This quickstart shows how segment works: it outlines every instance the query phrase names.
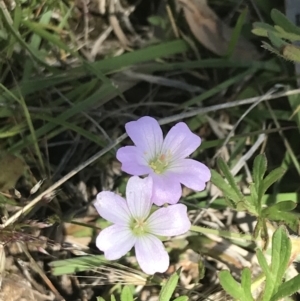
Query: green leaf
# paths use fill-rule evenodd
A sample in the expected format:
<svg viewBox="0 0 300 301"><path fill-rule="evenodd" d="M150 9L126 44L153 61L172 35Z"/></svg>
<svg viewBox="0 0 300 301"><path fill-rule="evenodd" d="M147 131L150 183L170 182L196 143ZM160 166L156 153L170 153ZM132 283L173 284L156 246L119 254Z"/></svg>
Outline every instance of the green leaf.
<svg viewBox="0 0 300 301"><path fill-rule="evenodd" d="M266 276L265 285L263 296L263 301L269 301L272 295L274 287L274 278L271 272L267 262L261 250L259 249L257 249L256 253L259 264L261 267L263 271Z"/></svg>
<svg viewBox="0 0 300 301"><path fill-rule="evenodd" d="M264 178L263 183L263 194L265 194L265 193L269 187L283 176L286 170L284 168L280 167L273 170Z"/></svg>
<svg viewBox="0 0 300 301"><path fill-rule="evenodd" d="M215 170L211 170L211 182L223 192L225 197L226 197L233 201L235 205L239 202L241 201L241 200L237 194L232 189L229 185L230 184L226 183L222 176L217 172Z"/></svg>
<svg viewBox="0 0 300 301"><path fill-rule="evenodd" d="M287 235L285 228L282 226L277 229L273 235L272 240L272 253L271 270L272 274L275 278L275 290L281 284L288 265L290 259L291 251L291 242L288 236Z"/></svg>
<svg viewBox="0 0 300 301"><path fill-rule="evenodd" d="M284 29L279 26L276 26L275 24L275 28L277 32L278 33L276 33L278 37L284 39L284 40L288 40L293 42L298 41L300 40L300 35L292 33L290 33L284 30Z"/></svg>
<svg viewBox="0 0 300 301"><path fill-rule="evenodd" d="M238 283L232 276L229 271L225 270L219 273L219 277L220 283L224 290L234 298L240 300L243 296L243 291L241 287Z"/></svg>
<svg viewBox="0 0 300 301"><path fill-rule="evenodd" d="M149 23L155 26L157 26L163 29L166 29L167 23L166 19L160 16L153 15L153 16L148 17L148 19L147 19Z"/></svg>
<svg viewBox="0 0 300 301"><path fill-rule="evenodd" d="M283 28L285 31L293 33L300 35L300 28L298 27L294 24L282 13L278 10L276 9L272 9L271 13L271 17L275 24Z"/></svg>
<svg viewBox="0 0 300 301"><path fill-rule="evenodd" d="M226 163L222 158L218 158L217 163L219 168L222 172L227 180L229 184L233 190L239 198L240 202L244 197L237 185Z"/></svg>
<svg viewBox="0 0 300 301"><path fill-rule="evenodd" d="M252 301L254 300L252 296L251 289L251 272L249 268L244 268L242 272L241 279L241 285L243 289L245 297L246 297L245 301Z"/></svg>
<svg viewBox="0 0 300 301"><path fill-rule="evenodd" d="M264 33L260 36L263 36L267 37L267 33L268 31L275 32L275 31L274 27L268 24L261 22L254 22L253 24L253 28L252 32L254 33L254 30L260 30L257 32ZM256 34L259 35L261 34Z"/></svg>
<svg viewBox="0 0 300 301"><path fill-rule="evenodd" d="M105 299L101 297L96 297L97 301L105 301Z"/></svg>
<svg viewBox="0 0 300 301"><path fill-rule="evenodd" d="M263 41L262 44L262 48L263 48L269 51L274 54L278 55L280 57L284 58L278 50L274 48L269 44Z"/></svg>
<svg viewBox="0 0 300 301"><path fill-rule="evenodd" d="M249 76L249 74L253 74L259 69L256 67L251 67L246 70L246 71L231 77L218 85L213 87L213 88L200 94L200 95L193 98L179 105L177 109L180 110L184 108L187 108L199 103L223 91L232 85L244 79L244 78Z"/></svg>
<svg viewBox="0 0 300 301"><path fill-rule="evenodd" d="M253 170L253 174L254 184L256 189L257 195L257 200L256 204L259 206L259 210L261 207L261 200L264 193L263 189L263 185L262 181L264 176L267 169L267 160L265 155L263 154L259 154L261 155L256 156L254 161Z"/></svg>
<svg viewBox="0 0 300 301"><path fill-rule="evenodd" d="M287 59L296 62L300 62L300 48L298 46L289 44L289 45L284 46L282 50L282 55Z"/></svg>
<svg viewBox="0 0 300 301"><path fill-rule="evenodd" d="M111 297L111 301L116 301L116 299L114 295L112 293Z"/></svg>
<svg viewBox="0 0 300 301"><path fill-rule="evenodd" d="M275 295L273 296L272 297L270 301L275 301L280 300L284 298L292 295L298 291L299 289L300 291L300 274L298 274L298 275L282 284L279 286L277 291Z"/></svg>
<svg viewBox="0 0 300 301"><path fill-rule="evenodd" d="M55 35L49 32L43 28L42 24L37 23L26 20L22 20L22 23L27 27L33 32L38 35L44 39L57 46L61 49L66 50L64 51L69 52L76 56L78 56L78 53L71 49L60 39L58 35Z"/></svg>
<svg viewBox="0 0 300 301"><path fill-rule="evenodd" d="M261 210L261 202L263 201L258 202L258 197L257 190L255 186L255 183L250 183L249 186L250 193L251 203L256 209L256 214L259 215L259 213Z"/></svg>
<svg viewBox="0 0 300 301"><path fill-rule="evenodd" d="M260 183L263 178L267 168L267 160L265 155L263 154L259 154L261 155L256 156L254 161L253 170L253 175L254 183Z"/></svg>
<svg viewBox="0 0 300 301"><path fill-rule="evenodd" d="M273 211L275 212L270 212L267 214L265 214L265 217L271 220L276 221L281 221L285 222L285 224L289 226L293 231L297 232L299 223L299 219L296 214L288 212L278 211Z"/></svg>
<svg viewBox="0 0 300 301"><path fill-rule="evenodd" d="M239 39L246 16L248 12L247 6L242 12L239 17L234 28L231 38L229 42L228 48L225 55L226 57L230 57L234 52Z"/></svg>
<svg viewBox="0 0 300 301"><path fill-rule="evenodd" d="M256 252L258 263L259 261L259 264L263 271L266 276L266 277L270 277L271 276L270 269L266 260L261 250L259 249L258 248Z"/></svg>
<svg viewBox="0 0 300 301"><path fill-rule="evenodd" d="M281 50L284 46L288 45L288 43L284 41L275 34L271 32L268 32L268 37L270 40L272 44L277 50Z"/></svg>
<svg viewBox="0 0 300 301"><path fill-rule="evenodd" d="M52 269L52 274L56 276L75 273L81 271L85 271L104 264L107 263L103 255L91 255L89 256L82 256L75 258L53 261L49 263L49 265Z"/></svg>
<svg viewBox="0 0 300 301"><path fill-rule="evenodd" d="M293 210L297 205L298 204L293 201L284 201L277 203L268 207L264 209L265 212L274 211L272 210L281 211L287 212Z"/></svg>
<svg viewBox="0 0 300 301"><path fill-rule="evenodd" d="M173 300L176 301L188 301L189 299L189 297L187 296L179 296L181 297L177 297L177 298Z"/></svg>
<svg viewBox="0 0 300 301"><path fill-rule="evenodd" d="M171 298L174 292L178 282L179 278L180 270L174 273L173 273L166 283L162 288L159 295L159 301L169 301Z"/></svg>
<svg viewBox="0 0 300 301"><path fill-rule="evenodd" d="M124 286L121 293L121 301L133 301L133 297L132 292L130 288L131 287L125 286Z"/></svg>

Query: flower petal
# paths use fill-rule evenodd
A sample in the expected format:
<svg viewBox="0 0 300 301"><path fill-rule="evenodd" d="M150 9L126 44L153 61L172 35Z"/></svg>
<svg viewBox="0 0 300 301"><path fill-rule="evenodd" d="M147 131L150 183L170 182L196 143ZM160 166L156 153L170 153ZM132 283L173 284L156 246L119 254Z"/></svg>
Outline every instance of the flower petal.
<svg viewBox="0 0 300 301"><path fill-rule="evenodd" d="M181 122L171 128L167 135L166 135L165 139L163 143L162 153L165 154L171 153L173 159L175 160L179 158L183 159L187 157L199 147L201 143L200 137L193 133L191 131L185 123Z"/></svg>
<svg viewBox="0 0 300 301"><path fill-rule="evenodd" d="M120 225L124 225L129 223L131 216L126 201L120 196L112 192L108 191L103 191L98 194L94 205L100 216L109 221Z"/></svg>
<svg viewBox="0 0 300 301"><path fill-rule="evenodd" d="M136 237L133 236L129 228L127 227L116 225L112 225L102 230L96 239L96 245L100 250L104 252L105 258L109 260L114 260L118 259L126 254L134 245L136 241Z"/></svg>
<svg viewBox="0 0 300 301"><path fill-rule="evenodd" d="M116 156L118 160L122 163L122 165L121 169L125 172L132 175L143 175L148 174L152 170L151 169L148 165L147 161L146 161L142 152L142 151L135 146L126 146L119 149L118 150Z"/></svg>
<svg viewBox="0 0 300 301"><path fill-rule="evenodd" d="M154 118L147 116L141 118L136 121L129 122L125 125L126 131L128 135L132 140L137 147L142 151L148 160L155 158L158 153L160 153L162 147L163 141L163 136L162 131L159 124Z"/></svg>
<svg viewBox="0 0 300 301"><path fill-rule="evenodd" d="M182 193L182 189L180 183L178 179L176 179L176 175L174 176L171 174L165 173L167 174L158 175L154 173L150 175L153 180L153 190L152 199L153 203L157 205L157 206L161 206L166 203L173 204L177 203L178 202L180 198Z"/></svg>
<svg viewBox="0 0 300 301"><path fill-rule="evenodd" d="M182 159L177 161L168 169L174 174L176 174L178 181L187 187L197 191L201 191L205 189L206 183L210 180L211 176L211 172L207 166L195 160L191 159Z"/></svg>
<svg viewBox="0 0 300 301"><path fill-rule="evenodd" d="M174 204L176 205L171 205L165 208L161 208L156 211L148 218L147 223L151 233L156 235L167 236L171 236L180 235L187 232L191 228L191 224L187 214L187 207L182 204Z"/></svg>
<svg viewBox="0 0 300 301"><path fill-rule="evenodd" d="M148 236L143 236L138 238L135 245L135 251L137 260L142 270L146 273L152 275L157 272L163 273L168 269L169 263L169 256L164 247L163 243L156 237L150 234L146 235Z"/></svg>
<svg viewBox="0 0 300 301"><path fill-rule="evenodd" d="M142 179L136 176L132 176L128 181L126 189L126 196L128 207L130 211L133 218L138 219L146 219L149 215L152 204L151 198L152 196L152 178L148 177L144 179Z"/></svg>

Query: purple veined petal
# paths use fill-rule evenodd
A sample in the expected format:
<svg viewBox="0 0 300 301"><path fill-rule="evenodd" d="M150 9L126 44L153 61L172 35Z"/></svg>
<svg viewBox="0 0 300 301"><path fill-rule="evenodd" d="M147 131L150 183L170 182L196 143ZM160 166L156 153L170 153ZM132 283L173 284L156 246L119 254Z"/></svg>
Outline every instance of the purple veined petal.
<svg viewBox="0 0 300 301"><path fill-rule="evenodd" d="M96 245L99 250L103 251L106 259L110 260L114 260L118 259L123 256L129 251L130 251L136 242L136 238L133 235L128 227L116 225L112 225L102 230L96 239Z"/></svg>
<svg viewBox="0 0 300 301"><path fill-rule="evenodd" d="M160 175L158 175L154 173L153 172L150 176L152 177L153 181L153 190L152 199L153 203L157 205L157 206L161 206L166 203L173 204L177 203L179 200L182 194L182 190L181 185L178 179L176 179L176 175L173 175L168 173Z"/></svg>
<svg viewBox="0 0 300 301"><path fill-rule="evenodd" d="M140 149L148 160L153 159L161 150L163 142L163 134L160 126L154 118L147 116L141 118L136 121L129 122L125 125L126 131L128 135L132 140L136 146Z"/></svg>
<svg viewBox="0 0 300 301"><path fill-rule="evenodd" d="M103 191L98 194L94 205L100 216L109 221L121 225L125 225L130 222L131 216L128 206L125 200L120 196L112 192L108 191Z"/></svg>
<svg viewBox="0 0 300 301"><path fill-rule="evenodd" d="M201 142L200 137L193 133L191 131L185 123L181 122L171 128L164 140L163 144L162 153L165 154L171 153L173 160L180 158L186 158L200 146Z"/></svg>
<svg viewBox="0 0 300 301"><path fill-rule="evenodd" d="M136 176L132 176L128 181L126 188L126 196L128 207L130 211L133 218L137 219L141 219L143 220L147 218L150 212L152 205L152 186L153 188L152 182L152 178L148 177L144 179L142 179Z"/></svg>
<svg viewBox="0 0 300 301"><path fill-rule="evenodd" d="M135 251L137 260L142 270L147 274L152 275L157 272L161 273L165 272L168 268L169 264L169 256L164 247L163 243L156 237L153 235L149 234L138 238L135 245Z"/></svg>
<svg viewBox="0 0 300 301"><path fill-rule="evenodd" d="M187 187L197 191L201 191L205 189L206 183L210 180L211 176L211 172L207 166L195 160L191 159L182 159L177 161L170 167L169 171L177 176L178 181Z"/></svg>
<svg viewBox="0 0 300 301"><path fill-rule="evenodd" d="M152 170L151 169L148 165L148 163L145 158L142 151L135 146L127 146L119 148L116 155L116 156L118 160L122 163L122 165L121 169L125 172L132 175L138 175L136 176L150 174L148 173Z"/></svg>
<svg viewBox="0 0 300 301"><path fill-rule="evenodd" d="M182 204L174 204L176 205L171 205L165 208L161 208L156 211L148 218L147 223L149 230L153 234L163 236L173 236L180 235L186 233L190 229L191 225L190 221L187 214L187 207Z"/></svg>

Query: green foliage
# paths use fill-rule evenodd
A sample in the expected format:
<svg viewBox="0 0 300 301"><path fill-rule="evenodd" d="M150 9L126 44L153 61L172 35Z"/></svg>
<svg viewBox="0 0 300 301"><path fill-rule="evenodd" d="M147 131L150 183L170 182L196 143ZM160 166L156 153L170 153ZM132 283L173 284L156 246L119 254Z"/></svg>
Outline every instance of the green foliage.
<svg viewBox="0 0 300 301"><path fill-rule="evenodd" d="M131 288L128 286L124 286L122 289L120 299L120 301L133 301L134 299L133 293ZM111 294L110 297L110 301L117 301L117 300L114 294ZM98 298L97 296L97 301L105 301L105 299L99 296Z"/></svg>
<svg viewBox="0 0 300 301"><path fill-rule="evenodd" d="M180 271L178 271L171 275L171 276L168 280L164 285L161 290L159 296L159 301L169 301L171 298L174 292L178 282L179 278Z"/></svg>
<svg viewBox="0 0 300 301"><path fill-rule="evenodd" d="M132 289L131 291L130 287L126 286L124 286L121 293L121 301L131 301L135 300L133 298Z"/></svg>
<svg viewBox="0 0 300 301"><path fill-rule="evenodd" d="M163 29L166 29L167 25L167 23L166 19L159 16L152 16L148 17L148 22L153 25L156 26L157 26Z"/></svg>
<svg viewBox="0 0 300 301"><path fill-rule="evenodd" d="M300 48L297 46L292 44L292 42L300 41L300 28L298 27L289 20L288 20L286 16L276 9L272 9L271 13L271 17L275 25L273 26L260 22L254 23L254 29L251 31L255 34L259 36L266 37L270 40L271 44L263 42L263 47L279 56L292 61L296 62L300 62Z"/></svg>
<svg viewBox="0 0 300 301"><path fill-rule="evenodd" d="M36 159L41 173L51 175L52 171L46 170L51 164L45 164L45 153L39 149L51 139L66 131L79 136L92 144L97 148L106 146L108 142L104 136L89 130L93 128L84 114L95 110L104 111L110 108L109 102L113 99L125 100L123 93L132 86L123 87L124 70L129 68L148 74L155 72L176 71L185 72L190 70L209 69L231 68L231 76L223 81L212 86L205 87L204 92L178 104L175 110L191 111L192 106L197 106L202 102L247 79L247 87L237 94L237 100L260 95L257 83L248 82L248 78L257 75L256 82L275 81L277 75L282 75L282 69L276 60L268 61L234 61L229 58L234 51L246 17L247 10L243 11L239 17L229 43L225 58L201 58L194 60L188 60L193 57L184 53L191 47L183 40L166 41L117 56L112 53L99 60L85 60L77 50L78 44L68 22L73 16L74 6L62 1L50 1L42 5L37 1L26 1L11 11L0 9L1 77L0 87L1 117L0 137L2 148L14 152L30 153ZM260 155L255 158L252 172L253 182L250 186L251 196L245 196L237 184L237 177L232 175L228 166L222 159L217 160L222 175L212 169L212 183L222 190L225 200L230 207L239 211L246 211L257 218L257 224L252 237L264 240L264 249L268 246L268 220L276 221L287 225L296 232L299 218L291 211L296 207L297 193L266 195L267 190L284 175L285 169L279 168L267 173L267 162L264 155ZM275 301L291 295L300 289L300 276L296 277L284 282L285 273L290 261L291 246L285 230L281 227L274 234L272 240L271 265L262 250L257 250L257 256L263 271L265 289L259 301ZM264 42L265 48L289 60L300 61L300 48L291 43L300 41L300 29L289 21L282 13L273 9L271 15L274 25L255 22L253 32L268 39L269 43ZM100 256L86 256L50 262L52 274L57 276L98 269L108 264L102 255ZM235 298L245 301L252 301L252 287L257 280L251 278L251 272L246 267L241 274L241 283L237 282L228 271L221 271L220 276L221 285ZM247 130L231 138L235 143L234 154L239 155L245 147L246 137L251 139L261 133L271 133L274 129L262 130L257 126L259 118L270 118L270 112L262 107L247 115L245 121ZM188 296L173 297L179 278L178 271L162 286L159 301L188 301ZM25 167L17 161L16 173L13 163L9 165L10 169L0 164L3 175L2 188L12 188ZM134 293L131 286L125 286L115 295L109 296L109 300L134 301ZM157 16L150 16L148 22L165 30L168 26L167 18ZM290 103L300 125L299 97L290 97ZM221 146L223 139L209 140L202 143L201 150ZM282 109L273 111L277 118L290 122L291 113ZM194 131L207 122L205 114L200 115L190 121L195 122ZM0 193L0 204L20 205ZM233 117L240 116L243 111L234 107L231 112ZM226 207L224 199L217 199L213 205L219 204L221 209ZM204 277L205 272L204 265L199 265L199 278ZM57 3L59 3L59 17L53 23L53 16L57 10ZM225 231L216 231L214 234L222 235ZM157 275L158 280L154 283L161 285L161 280ZM97 301L105 301L103 297L98 296ZM116 78L121 75L122 81L116 82ZM75 67L67 61L75 60ZM198 207L206 206L203 202L199 202ZM228 239L238 238L229 234ZM200 198L208 197L202 194Z"/></svg>
<svg viewBox="0 0 300 301"><path fill-rule="evenodd" d="M296 203L292 201L286 200L276 204L272 204L267 207L264 205L263 198L270 186L280 179L284 174L286 170L280 167L273 170L266 176L265 176L267 169L267 161L265 155L261 154L256 157L254 161L252 175L254 182L249 185L251 198L245 198L236 183L234 178L231 173L229 168L225 162L220 158L217 163L219 168L223 174L225 179L215 171L212 172L212 183L218 187L223 192L224 196L228 201L232 208L238 211L246 210L249 213L257 217L258 220L252 237L257 238L259 235L265 241L265 247L267 247L268 241L267 220L279 221L283 222L296 232L300 221L299 220L296 214L291 212L296 206Z"/></svg>
<svg viewBox="0 0 300 301"><path fill-rule="evenodd" d="M266 278L265 283L265 288L262 294L262 301L269 301L277 292L279 287L283 281L284 275L289 263L291 252L291 243L289 238L286 233L286 231L283 227L279 227L275 232L272 239L272 248L271 263L269 266L261 250L257 250L257 255L258 261L264 273Z"/></svg>
<svg viewBox="0 0 300 301"><path fill-rule="evenodd" d="M242 271L242 283L240 284L233 278L229 271L220 271L219 276L220 282L224 290L228 292L232 297L238 300L249 301L254 301L254 300L251 293L251 271L247 268Z"/></svg>
<svg viewBox="0 0 300 301"><path fill-rule="evenodd" d="M285 297L290 296L296 292L300 287L299 279L300 279L299 275L285 282L284 281L286 271L291 262L290 260L291 256L291 242L284 227L280 226L274 233L272 238L271 261L269 265L263 253L259 248L257 251L257 258L260 266L263 272L262 276L265 277L264 287L261 294L257 300L266 301L273 301L280 300ZM241 279L241 283L238 283L232 276L229 271L222 271L219 275L221 285L227 293L237 300L244 301L253 301L252 292L252 288L255 287L255 279L251 280L251 271L246 267L242 272Z"/></svg>
<svg viewBox="0 0 300 301"><path fill-rule="evenodd" d="M48 265L52 268L52 274L57 276L67 274L72 274L77 272L89 270L96 266L99 266L107 262L104 257L103 255L95 255L91 256L82 256L63 260L59 260L53 261Z"/></svg>

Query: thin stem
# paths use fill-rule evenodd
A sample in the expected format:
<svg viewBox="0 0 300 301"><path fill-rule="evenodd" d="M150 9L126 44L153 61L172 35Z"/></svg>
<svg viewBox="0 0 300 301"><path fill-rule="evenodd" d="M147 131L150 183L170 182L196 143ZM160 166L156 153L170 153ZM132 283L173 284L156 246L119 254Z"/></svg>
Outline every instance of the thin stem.
<svg viewBox="0 0 300 301"><path fill-rule="evenodd" d="M254 241L254 238L249 234L245 234L233 233L229 231L217 229L212 229L199 226L194 226L194 225L189 229L192 231L204 234L211 234L220 236L231 239L235 240L250 241Z"/></svg>

